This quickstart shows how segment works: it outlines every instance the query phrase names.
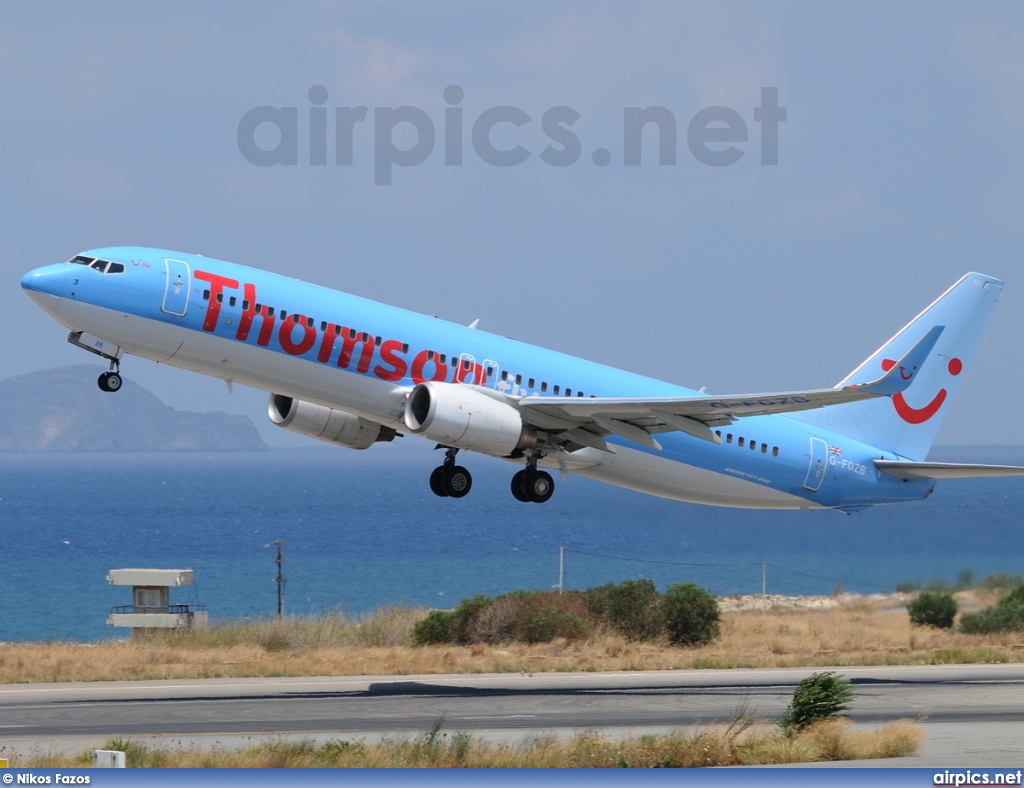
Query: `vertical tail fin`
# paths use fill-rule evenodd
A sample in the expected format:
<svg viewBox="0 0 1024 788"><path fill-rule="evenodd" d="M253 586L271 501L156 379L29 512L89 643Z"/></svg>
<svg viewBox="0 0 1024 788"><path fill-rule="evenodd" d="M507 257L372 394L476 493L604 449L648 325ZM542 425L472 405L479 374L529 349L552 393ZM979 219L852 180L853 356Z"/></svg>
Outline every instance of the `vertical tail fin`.
<svg viewBox="0 0 1024 788"><path fill-rule="evenodd" d="M979 273L968 273L846 377L837 387L868 382L887 370L934 326L943 325L945 329L912 384L903 394L845 404L793 415L798 419L847 436L916 461L925 459L956 389L963 371L974 350L1002 287L1000 280Z"/></svg>

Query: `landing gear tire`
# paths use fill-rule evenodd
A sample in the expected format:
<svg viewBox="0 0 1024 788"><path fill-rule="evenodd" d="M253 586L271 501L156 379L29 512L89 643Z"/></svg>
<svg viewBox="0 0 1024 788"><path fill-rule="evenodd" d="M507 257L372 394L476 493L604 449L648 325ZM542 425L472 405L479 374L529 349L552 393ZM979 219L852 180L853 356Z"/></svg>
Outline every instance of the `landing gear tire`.
<svg viewBox="0 0 1024 788"><path fill-rule="evenodd" d="M530 501L536 503L543 503L549 500L553 494L554 490L554 482L550 474L544 471L534 471L531 473L527 473L523 483L523 492L528 496Z"/></svg>
<svg viewBox="0 0 1024 788"><path fill-rule="evenodd" d="M439 466L432 471L429 478L429 483L431 491L436 495L440 497L448 497L449 494L446 492L443 482L444 466Z"/></svg>
<svg viewBox="0 0 1024 788"><path fill-rule="evenodd" d="M123 382L121 376L116 372L104 372L99 377L97 382L100 389L106 392L116 392L121 388Z"/></svg>
<svg viewBox="0 0 1024 788"><path fill-rule="evenodd" d="M516 473L512 478L511 489L513 496L518 500L524 502L544 503L550 499L554 491L554 482L551 476L546 471L530 470L523 470Z"/></svg>
<svg viewBox="0 0 1024 788"><path fill-rule="evenodd" d="M527 473L525 470L521 470L512 476L511 485L511 491L513 495L518 501L524 502L530 502L530 499L524 489L524 481Z"/></svg>
<svg viewBox="0 0 1024 788"><path fill-rule="evenodd" d="M445 493L449 496L455 498L460 498L469 493L472 485L472 478L470 472L463 466L442 467L442 483Z"/></svg>

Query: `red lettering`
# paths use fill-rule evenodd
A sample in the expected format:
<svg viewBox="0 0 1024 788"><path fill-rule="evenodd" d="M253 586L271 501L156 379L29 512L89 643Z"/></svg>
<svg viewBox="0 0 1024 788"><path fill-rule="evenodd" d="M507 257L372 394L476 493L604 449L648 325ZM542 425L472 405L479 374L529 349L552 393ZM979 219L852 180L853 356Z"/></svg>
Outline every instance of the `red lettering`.
<svg viewBox="0 0 1024 788"><path fill-rule="evenodd" d="M401 354L402 343L396 340L385 340L381 346L381 358L384 363L390 365L391 369L381 365L374 367L374 374L383 379L394 382L399 380L405 376L408 366Z"/></svg>
<svg viewBox="0 0 1024 788"><path fill-rule="evenodd" d="M317 360L323 363L329 362L331 354L333 350L334 340L337 335L334 332L337 327L333 324L327 323L317 356Z"/></svg>
<svg viewBox="0 0 1024 788"><path fill-rule="evenodd" d="M230 278L199 270L195 270L194 274L196 278L210 283L210 296L202 329L212 333L215 329L219 318L221 303L218 297L222 296L225 288L238 289L238 281Z"/></svg>
<svg viewBox="0 0 1024 788"><path fill-rule="evenodd" d="M256 295L256 291L255 286L249 283L243 283L243 309L240 318L239 325L236 335L236 339L243 341L247 340L253 320L258 315L255 309ZM259 315L261 319L265 319L263 315Z"/></svg>
<svg viewBox="0 0 1024 788"><path fill-rule="evenodd" d="M356 334L354 338L350 329L342 328L343 346L337 364L341 368L348 368L357 344L362 344L362 349L357 367L357 372L366 373L369 369L375 346L375 339L364 333Z"/></svg>
<svg viewBox="0 0 1024 788"><path fill-rule="evenodd" d="M302 355L311 349L316 342L317 332L315 328L308 325L306 317L298 314L298 322L292 319L287 319L282 322L279 330L278 339L283 350L292 355ZM298 343L294 342L292 337L295 327L301 328L303 334L301 339Z"/></svg>
<svg viewBox="0 0 1024 788"><path fill-rule="evenodd" d="M417 354L412 363L412 378L415 384L424 382L428 379L424 376L424 369L427 363L434 364L434 372L430 380L437 381L444 381L448 373L447 365L439 363L439 358L436 352L428 351L424 350Z"/></svg>
<svg viewBox="0 0 1024 788"><path fill-rule="evenodd" d="M473 362L467 367L465 360L460 360L456 369L455 376L455 382L471 382L477 385L486 385L486 373L485 368L481 364Z"/></svg>

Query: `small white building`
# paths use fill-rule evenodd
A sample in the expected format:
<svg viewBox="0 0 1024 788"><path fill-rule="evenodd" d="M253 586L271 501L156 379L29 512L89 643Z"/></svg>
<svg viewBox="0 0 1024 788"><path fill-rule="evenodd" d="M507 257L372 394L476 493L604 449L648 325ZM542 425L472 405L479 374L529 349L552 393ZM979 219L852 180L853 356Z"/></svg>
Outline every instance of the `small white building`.
<svg viewBox="0 0 1024 788"><path fill-rule="evenodd" d="M193 586L195 573L191 569L111 569L106 579L110 585L133 586L132 605L113 607L107 620L108 626L116 627L168 629L191 626L204 627L209 618L204 605L170 605L170 587Z"/></svg>

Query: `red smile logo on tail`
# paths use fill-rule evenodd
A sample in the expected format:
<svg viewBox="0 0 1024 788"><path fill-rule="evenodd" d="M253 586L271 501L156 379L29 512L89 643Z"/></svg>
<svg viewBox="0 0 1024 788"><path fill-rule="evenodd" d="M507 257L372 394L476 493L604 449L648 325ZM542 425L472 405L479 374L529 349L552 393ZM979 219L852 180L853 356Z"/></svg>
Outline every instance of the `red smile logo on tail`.
<svg viewBox="0 0 1024 788"><path fill-rule="evenodd" d="M906 422L910 424L921 424L932 418L942 406L948 394L945 388L942 388L928 404L921 408L913 408L906 401L902 393L898 393L892 397L893 404L899 416ZM963 365L959 358L954 358L949 361L947 368L950 375L957 376L962 372ZM883 358L882 369L887 372L897 363L892 360ZM907 380L915 374L916 369L907 372L901 368L899 373L903 379Z"/></svg>

